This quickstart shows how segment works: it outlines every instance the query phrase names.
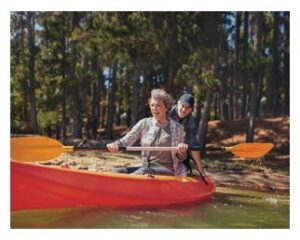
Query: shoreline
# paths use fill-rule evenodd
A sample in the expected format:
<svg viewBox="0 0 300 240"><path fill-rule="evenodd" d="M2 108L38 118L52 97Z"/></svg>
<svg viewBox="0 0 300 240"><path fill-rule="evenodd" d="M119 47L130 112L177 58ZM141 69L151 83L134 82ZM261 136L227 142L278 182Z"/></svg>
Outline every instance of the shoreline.
<svg viewBox="0 0 300 240"><path fill-rule="evenodd" d="M289 184L289 176L284 175L276 173L271 173L249 172L245 173L243 172L238 173L230 171L223 172L209 172L209 176L213 179L217 187L228 187L237 189L252 190L271 193L285 194L289 194L290 189Z"/></svg>

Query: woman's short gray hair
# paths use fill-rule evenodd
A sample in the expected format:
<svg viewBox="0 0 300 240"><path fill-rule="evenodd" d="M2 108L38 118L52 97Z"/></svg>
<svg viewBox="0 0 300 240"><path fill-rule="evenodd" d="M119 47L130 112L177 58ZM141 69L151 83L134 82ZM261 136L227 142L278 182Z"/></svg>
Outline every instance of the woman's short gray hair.
<svg viewBox="0 0 300 240"><path fill-rule="evenodd" d="M156 99L154 100L162 101L167 109L170 110L174 103L173 99L172 98L165 90L161 89L153 89L151 92L151 96L148 101L149 105L151 100L152 99Z"/></svg>

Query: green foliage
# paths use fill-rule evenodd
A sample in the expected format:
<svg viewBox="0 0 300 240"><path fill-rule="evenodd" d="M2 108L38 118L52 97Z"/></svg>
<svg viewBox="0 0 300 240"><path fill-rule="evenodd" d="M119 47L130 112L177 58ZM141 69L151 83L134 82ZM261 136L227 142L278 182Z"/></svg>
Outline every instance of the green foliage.
<svg viewBox="0 0 300 240"><path fill-rule="evenodd" d="M204 48L200 48L189 56L187 63L183 64L177 73L176 78L176 83L180 85L181 84L188 84L193 91L196 96L199 96L209 88L213 89L219 82L216 75L213 65L214 63L214 59L211 54L210 51Z"/></svg>
<svg viewBox="0 0 300 240"><path fill-rule="evenodd" d="M55 111L39 111L38 114L38 122L39 126L43 129L47 129L48 128L56 125L58 121L58 113Z"/></svg>
<svg viewBox="0 0 300 240"><path fill-rule="evenodd" d="M237 84L234 90L238 109L241 102L242 78L242 68L247 65L249 72L249 81L253 81L254 74L262 64L262 76L261 97L265 96L268 88L266 80L269 76L273 58L271 53L274 27L274 15L270 12L263 12L262 51L263 59L259 62L255 46L256 37L255 13L250 13L249 39L247 49L247 59L243 63L242 56L245 46L241 43L244 27L244 12L241 13L240 40L239 50L235 48L236 20L236 13L232 12L34 12L35 25L34 29L35 45L31 50L29 44L27 12L11 12L11 62L12 124L21 127L27 127L29 117L29 92L30 88L29 79L30 57L34 55L34 73L36 105L40 128L44 128L59 123L64 119L68 122L74 118L74 110L78 110L81 120L86 119L85 123L100 120L103 127L106 113L107 95L109 91L112 69L115 65L116 71L116 108L124 112L131 106L134 95L138 94L140 102L145 101L152 87L168 87L175 98L186 88L198 98L203 98L207 89L212 89L215 95L230 95L223 88L230 88L231 80L236 78ZM137 73L144 80L140 82L139 92L134 92L133 84ZM287 30L280 24L280 41L287 39ZM280 56L287 52L289 47L281 43L278 50ZM289 21L287 14L280 13L282 22ZM282 82L277 93L282 97L284 80ZM232 71L236 55L238 55L236 72ZM215 103L217 109L223 103ZM146 111L141 106L138 111ZM279 66L283 68L282 58Z"/></svg>

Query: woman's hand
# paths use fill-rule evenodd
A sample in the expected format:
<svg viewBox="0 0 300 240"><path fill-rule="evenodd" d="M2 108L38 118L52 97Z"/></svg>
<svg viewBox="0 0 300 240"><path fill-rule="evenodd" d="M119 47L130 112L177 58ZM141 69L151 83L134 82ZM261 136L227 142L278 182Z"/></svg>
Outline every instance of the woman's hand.
<svg viewBox="0 0 300 240"><path fill-rule="evenodd" d="M186 151L188 150L188 144L183 143L179 143L178 146L178 152L179 154L183 154L187 152Z"/></svg>
<svg viewBox="0 0 300 240"><path fill-rule="evenodd" d="M119 149L118 145L114 143L109 143L111 144L107 144L106 146L109 151L115 153L119 151Z"/></svg>

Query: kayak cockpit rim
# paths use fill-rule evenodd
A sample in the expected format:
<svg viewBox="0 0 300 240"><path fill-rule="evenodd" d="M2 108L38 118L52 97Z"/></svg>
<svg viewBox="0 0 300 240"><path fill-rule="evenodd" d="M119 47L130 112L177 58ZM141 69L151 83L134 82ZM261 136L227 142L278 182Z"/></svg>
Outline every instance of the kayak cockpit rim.
<svg viewBox="0 0 300 240"><path fill-rule="evenodd" d="M96 172L87 170L83 170L67 168L63 168L57 167L47 166L34 162L22 162L11 159L11 163L16 163L22 165L29 165L43 168L52 169L59 170L57 171L70 172L79 173L89 175L103 176L115 178L129 179L142 180L150 180L169 181L173 181L194 183L198 182L197 178L193 177L172 176L158 175L150 175L152 176L146 175L134 175L124 173L104 172Z"/></svg>

